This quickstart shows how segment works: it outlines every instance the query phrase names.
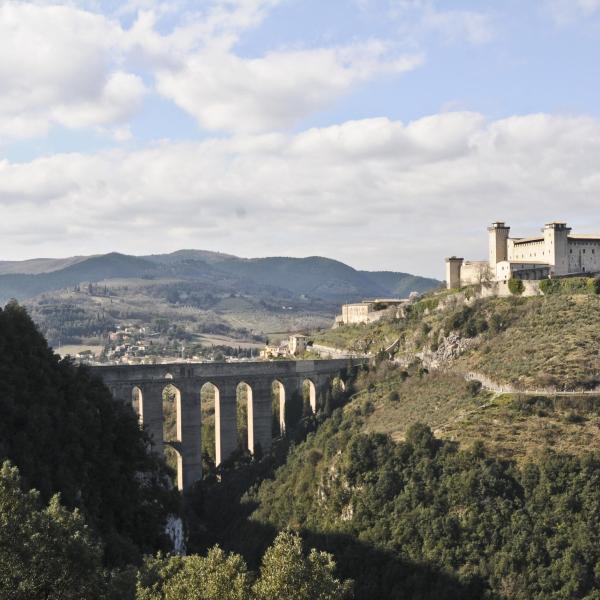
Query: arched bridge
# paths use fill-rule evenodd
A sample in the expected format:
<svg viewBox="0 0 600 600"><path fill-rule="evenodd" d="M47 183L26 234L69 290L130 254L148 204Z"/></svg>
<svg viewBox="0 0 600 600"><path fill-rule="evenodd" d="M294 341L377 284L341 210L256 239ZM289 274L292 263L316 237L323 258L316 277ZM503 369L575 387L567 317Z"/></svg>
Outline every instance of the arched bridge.
<svg viewBox="0 0 600 600"><path fill-rule="evenodd" d="M285 428L286 402L296 393L302 393L303 385L309 384L311 409L317 413L320 401L336 377L344 382L352 369L366 361L360 360L337 359L333 360L314 360L226 363L177 363L153 365L124 365L92 367L92 371L104 381L116 399L135 404L142 424L152 440L154 451L162 453L164 448L163 423L163 392L168 385L174 389L177 418L177 441L167 443L178 452L178 486L184 490L202 478L202 442L201 393L205 387L213 387L215 406L215 457L217 465L227 459L238 447L237 430L237 389L241 386L246 390L248 424L248 448L253 454L259 444L262 451L268 451L272 444L272 399L274 389L278 395L280 430Z"/></svg>

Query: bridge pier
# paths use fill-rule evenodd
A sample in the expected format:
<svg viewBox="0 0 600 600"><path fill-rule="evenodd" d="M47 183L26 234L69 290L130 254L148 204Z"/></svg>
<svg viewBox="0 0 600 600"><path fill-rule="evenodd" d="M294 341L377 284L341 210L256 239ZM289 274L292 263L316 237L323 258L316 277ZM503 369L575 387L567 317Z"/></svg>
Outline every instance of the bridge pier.
<svg viewBox="0 0 600 600"><path fill-rule="evenodd" d="M215 462L218 467L230 457L237 448L238 444L237 435L237 387L235 382L224 381L215 383L216 390L215 393Z"/></svg>
<svg viewBox="0 0 600 600"><path fill-rule="evenodd" d="M157 454L162 455L164 450L163 429L163 395L164 383L157 384L151 383L140 386L141 394L141 399L139 408L140 420L144 429L148 434L151 440L152 446L152 450Z"/></svg>
<svg viewBox="0 0 600 600"><path fill-rule="evenodd" d="M199 481L202 477L202 428L200 395L199 391L188 385L180 389L181 397L180 407L178 408L177 436L180 443L180 448L181 465L178 469L178 486L180 490L189 488L194 482Z"/></svg>
<svg viewBox="0 0 600 600"><path fill-rule="evenodd" d="M248 402L248 450L254 455L256 451L258 445L263 453L267 452L271 449L272 441L272 381L253 381L250 387Z"/></svg>

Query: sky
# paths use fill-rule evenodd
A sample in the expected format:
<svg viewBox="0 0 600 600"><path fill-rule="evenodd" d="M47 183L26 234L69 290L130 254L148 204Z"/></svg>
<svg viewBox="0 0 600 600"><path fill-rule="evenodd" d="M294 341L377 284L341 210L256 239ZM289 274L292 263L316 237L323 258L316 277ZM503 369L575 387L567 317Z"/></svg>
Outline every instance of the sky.
<svg viewBox="0 0 600 600"><path fill-rule="evenodd" d="M112 0L28 1L0 0L0 260L120 252L143 255L193 247L245 256L328 256L362 269L403 271L444 278L444 258L452 254L480 260L487 255L487 225L496 219L508 222L515 236L533 235L548 221L563 220L582 233L600 231L600 0L164 0Z"/></svg>

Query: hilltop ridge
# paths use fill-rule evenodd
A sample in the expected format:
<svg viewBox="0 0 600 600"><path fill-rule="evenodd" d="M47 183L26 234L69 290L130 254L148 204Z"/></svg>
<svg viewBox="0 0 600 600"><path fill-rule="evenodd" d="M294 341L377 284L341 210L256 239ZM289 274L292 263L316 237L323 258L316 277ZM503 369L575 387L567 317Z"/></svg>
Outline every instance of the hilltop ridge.
<svg viewBox="0 0 600 600"><path fill-rule="evenodd" d="M27 299L45 292L53 291L85 282L98 283L106 280L141 277L159 279L176 277L192 280L201 276L211 276L215 279L236 278L237 288L245 289L251 282L262 286L329 300L357 299L367 296L388 295L406 291L423 292L438 286L440 282L433 279L401 273L388 273L384 275L376 272L359 271L337 260L316 256L301 258L279 257L253 258L241 258L226 254L200 250L182 250L167 254L150 255L138 257L115 252L87 257L80 256L61 259L36 259L19 262L11 261L0 262L0 302L13 297L20 300ZM232 284L231 291L240 291Z"/></svg>

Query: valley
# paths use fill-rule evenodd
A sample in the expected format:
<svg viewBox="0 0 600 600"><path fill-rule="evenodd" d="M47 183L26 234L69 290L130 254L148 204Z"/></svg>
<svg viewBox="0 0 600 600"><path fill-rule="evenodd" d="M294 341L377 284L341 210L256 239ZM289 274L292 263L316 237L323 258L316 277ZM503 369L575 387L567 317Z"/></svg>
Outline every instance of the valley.
<svg viewBox="0 0 600 600"><path fill-rule="evenodd" d="M99 256L0 263L0 302L14 298L25 304L41 330L53 346L106 346L108 335L126 327L142 327L159 337L160 356L167 358L183 357L199 356L192 349L218 347L219 353L231 348L260 349L269 338L285 337L289 332L310 331L329 328L341 302L375 296L407 296L411 291L422 292L438 286L439 282L402 273L358 271L337 261L316 257L302 259L286 258L243 259L227 255L197 250L185 250L170 254L135 257L115 253Z"/></svg>

